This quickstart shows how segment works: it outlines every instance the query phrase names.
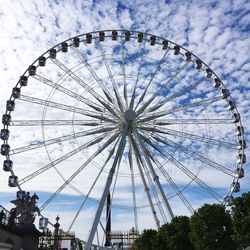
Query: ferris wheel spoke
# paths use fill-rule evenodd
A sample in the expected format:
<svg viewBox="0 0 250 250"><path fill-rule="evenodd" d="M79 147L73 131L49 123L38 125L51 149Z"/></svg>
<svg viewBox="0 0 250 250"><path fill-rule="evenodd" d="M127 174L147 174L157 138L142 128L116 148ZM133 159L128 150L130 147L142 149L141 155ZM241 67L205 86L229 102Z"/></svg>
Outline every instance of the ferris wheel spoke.
<svg viewBox="0 0 250 250"><path fill-rule="evenodd" d="M194 210L192 206L183 193L178 187L171 177L165 169L164 167L154 155L152 152L153 151L150 151L151 157L156 165L172 188L181 201L189 211L191 215L192 214L194 213Z"/></svg>
<svg viewBox="0 0 250 250"><path fill-rule="evenodd" d="M193 181L194 181L213 197L220 202L220 201L222 197L216 192L212 189L205 183L200 179L199 179L197 175L196 175L186 167L178 160L172 155L170 153L169 154L165 148L155 145L151 142L151 144L150 145L164 156L169 160L183 172ZM147 140L147 143L150 141L145 137L144 139Z"/></svg>
<svg viewBox="0 0 250 250"><path fill-rule="evenodd" d="M159 126L173 125L180 124L223 124L221 125L227 124L231 124L232 122L232 120L230 119L226 119L210 118L206 119L194 118L180 118L182 119L177 118L175 119L157 119L153 121L153 124Z"/></svg>
<svg viewBox="0 0 250 250"><path fill-rule="evenodd" d="M160 153L168 158L174 165L178 165L177 167L181 170L193 180L209 193L215 198L218 200L218 197L222 198L217 194L217 193L210 190L208 185L206 184L190 171L189 170L187 174L186 172L187 168L170 154L169 154L165 148L161 147L155 143L152 142L149 138L150 138L148 134L144 135L146 136L142 135L143 140L149 145ZM151 156L156 164L168 181L173 189L187 208L191 213L191 215L194 211L194 210L191 205L179 189L178 187L158 160L150 150L150 152ZM169 140L165 141L163 141L167 138L158 139L158 137L152 136L155 140L166 145L169 145Z"/></svg>
<svg viewBox="0 0 250 250"><path fill-rule="evenodd" d="M35 178L36 177L55 166L69 158L80 152L84 149L94 145L102 141L105 137L105 135L101 135L99 136L93 140L90 141L82 145L75 149L60 157L46 165L37 170L25 177L19 180L19 185L22 185L31 179Z"/></svg>
<svg viewBox="0 0 250 250"><path fill-rule="evenodd" d="M148 180L148 182L151 188L154 200L155 200L155 205L156 203L157 207L162 219L163 219L163 224L167 223L168 221L163 208L161 204L165 202L161 202L160 197L159 199L159 195L156 189L156 187L153 180L151 174L150 176L150 171L147 171L146 174L146 176ZM146 151L149 157L152 161L153 162L154 162L150 153L149 152L148 148Z"/></svg>
<svg viewBox="0 0 250 250"><path fill-rule="evenodd" d="M33 97L28 96L20 95L19 100L25 101L27 102L36 104L46 106L57 109L63 110L74 113L78 113L83 115L109 122L114 122L114 119L110 119L108 115L104 113L96 112L80 108L64 104L50 101Z"/></svg>
<svg viewBox="0 0 250 250"><path fill-rule="evenodd" d="M114 196L114 195L117 182L119 172L120 168L121 161L123 156L124 151L126 142L122 144L121 149L120 147L121 152L118 157L117 165L116 170L114 183L112 189L111 200L111 204ZM114 153L115 151L115 146L112 151L110 153L110 158L109 156L107 160L109 160ZM110 214L110 211L109 212Z"/></svg>
<svg viewBox="0 0 250 250"><path fill-rule="evenodd" d="M119 170L120 170L120 166L122 158L122 155L124 154L120 154L118 160L116 170L114 183L112 188L111 195L110 192L110 188L108 191L107 198L107 200L109 195L110 203L111 205L113 202L116 186L118 178ZM110 231L111 229L112 228L108 228L108 221L110 217L111 213L111 206L109 206L108 212L106 214L106 228L104 232L106 236L107 235L107 231ZM123 152L124 152L125 144L126 143L124 143L121 149L122 151Z"/></svg>
<svg viewBox="0 0 250 250"><path fill-rule="evenodd" d="M153 81L155 77L160 69L163 62L164 61L167 54L169 50L169 47L168 47L160 61L159 61L154 73L153 74L145 88L141 96L140 97L136 106L135 108L136 110L139 105L144 99L147 93L148 89Z"/></svg>
<svg viewBox="0 0 250 250"><path fill-rule="evenodd" d="M128 87L127 82L126 75L125 56L125 43L124 39L121 39L122 49L121 55L122 65L123 84L123 95L125 102L126 108L127 110L129 105L128 96ZM136 85L137 84L140 70L140 66L137 75ZM131 55L136 52L134 51L130 53L132 54ZM127 59L130 60L129 55L128 55ZM145 48L145 44L144 42L144 46ZM130 107L131 109L131 105L130 103Z"/></svg>
<svg viewBox="0 0 250 250"><path fill-rule="evenodd" d="M114 77L110 68L104 52L101 44L99 41L98 45L100 53L101 53L102 59L104 63L106 69L108 73L110 79L112 83L113 90L115 94L116 100L118 104L119 108L122 114L123 112L124 114L124 105L122 101L122 99L119 93L116 82L115 83Z"/></svg>
<svg viewBox="0 0 250 250"><path fill-rule="evenodd" d="M81 101L83 103L84 103L95 110L100 112L104 112L105 111L102 106L99 105L85 98L81 95L79 95L76 93L58 84L51 81L52 80L47 79L44 77L37 74L32 77L43 83L55 89L60 91L65 94L73 98L73 99Z"/></svg>
<svg viewBox="0 0 250 250"><path fill-rule="evenodd" d="M148 109L147 112L151 112L155 111L171 101L184 95L188 93L193 89L203 82L204 82L206 78L204 76L202 79L197 82L194 83L189 86L185 87L187 88L182 89L178 92L168 97L165 97L164 100L153 106Z"/></svg>
<svg viewBox="0 0 250 250"><path fill-rule="evenodd" d="M127 87L128 89L126 77L125 59L125 46L124 42L125 43L123 39L121 39L122 47L122 55L121 53L122 61L122 65L123 81L123 95L125 102L126 110L128 107L128 94Z"/></svg>
<svg viewBox="0 0 250 250"><path fill-rule="evenodd" d="M104 86L103 82L98 76L94 70L88 62L88 60L80 51L77 47L73 47L73 49L80 59L94 79L98 84L101 88L103 92L107 98L109 102L114 103L115 103L115 101L111 94L109 92L105 85Z"/></svg>
<svg viewBox="0 0 250 250"><path fill-rule="evenodd" d="M221 202L222 198L215 190L211 188L203 181L196 175L172 155L165 150L165 149L161 147L161 153L168 159L179 169L193 181L197 183L200 187L215 199L219 202Z"/></svg>
<svg viewBox="0 0 250 250"><path fill-rule="evenodd" d="M50 196L39 209L41 211L51 203L57 195L61 193L61 192L68 184L72 182L73 179L82 172L85 167L91 162L106 148L118 138L119 133L116 133L110 137L96 152L89 157L85 163L81 165L81 167L76 170L78 171L76 171L58 188L55 193Z"/></svg>
<svg viewBox="0 0 250 250"><path fill-rule="evenodd" d="M146 40L144 40L143 47L144 48L140 48L142 52L140 57L140 61L138 70L136 79L133 89L133 91L129 106L130 109L133 109L134 108L134 104L136 95L136 91L139 79L140 74L144 59L144 55L145 49Z"/></svg>
<svg viewBox="0 0 250 250"><path fill-rule="evenodd" d="M219 96L215 97L213 97L208 99L204 99L204 100L188 104L180 106L181 107L174 107L171 109L167 110L165 114L163 115L169 114L174 112L174 113L187 110L190 108L203 107L206 105L211 104L218 101L222 101L221 97Z"/></svg>
<svg viewBox="0 0 250 250"><path fill-rule="evenodd" d="M131 174L131 180L132 190L133 206L134 218L135 224L135 228L138 233L139 228L138 223L138 217L137 204L136 195L135 186L134 169L132 157L132 146L130 140L129 143L129 151L128 153L129 167Z"/></svg>
<svg viewBox="0 0 250 250"><path fill-rule="evenodd" d="M70 183L69 182L68 186L77 193L84 197L86 196L83 192ZM54 169L57 173L62 179L65 183L66 179L61 173L58 169L56 165L53 166Z"/></svg>
<svg viewBox="0 0 250 250"><path fill-rule="evenodd" d="M141 152L146 163L153 176L153 179L155 183L163 201L167 211L171 219L175 218L174 217L174 215L167 199L164 191L160 183L159 178L156 173L148 156L146 152L145 146L142 141L141 137L137 130L137 128L134 128L134 134L136 138L136 140L139 146L139 149L141 149Z"/></svg>
<svg viewBox="0 0 250 250"><path fill-rule="evenodd" d="M138 122L142 122L149 121L171 114L187 110L191 108L195 108L200 107L204 108L209 104L211 104L215 102L220 101L222 100L220 96L216 96L218 97L208 98L210 99L205 99L201 101L191 103L180 106L176 106L170 109L168 109L164 111L159 112L155 112L151 113L151 115L144 114L144 118L143 116L141 116L138 118Z"/></svg>
<svg viewBox="0 0 250 250"><path fill-rule="evenodd" d="M138 169L140 173L140 177L141 177L145 192L146 192L147 197L152 213L154 220L156 224L157 228L160 228L160 222L157 215L154 205L154 204L151 197L150 190L147 184L146 179L143 172L142 166L143 162L138 148L135 141L132 136L129 136L129 139L132 146L135 157L137 163ZM144 168L147 166L143 166Z"/></svg>
<svg viewBox="0 0 250 250"><path fill-rule="evenodd" d="M94 120L13 120L10 122L10 126L65 126L72 125L91 126L99 126L103 125L103 123L102 121ZM110 123L110 126L114 125L112 124L114 123ZM108 125L107 121L105 124Z"/></svg>
<svg viewBox="0 0 250 250"><path fill-rule="evenodd" d="M157 89L157 91L151 96L149 100L145 102L141 108L137 110L137 115L139 115L143 113L146 109L153 101L165 87L181 73L181 71L185 69L185 67L189 64L189 60L188 62L186 62L182 65L180 69L175 72L164 84L164 85Z"/></svg>
<svg viewBox="0 0 250 250"><path fill-rule="evenodd" d="M186 147L174 142L174 141L171 140L159 135L152 135L153 138L159 142L172 147L179 150L187 155L188 155L195 159L200 161L213 168L218 170L223 173L233 177L235 176L235 171L232 170L222 165L217 163L212 160L205 157L195 151L193 151Z"/></svg>
<svg viewBox="0 0 250 250"><path fill-rule="evenodd" d="M171 129L164 128L160 127L140 126L139 128L142 130L144 130L153 133L158 133L162 134L175 136L183 138L188 139L195 141L198 141L209 144L232 149L237 149L237 145L233 143L231 143L224 141L219 140L210 138L209 137L201 136L190 133L183 132Z"/></svg>
<svg viewBox="0 0 250 250"><path fill-rule="evenodd" d="M73 139L91 135L100 134L100 133L106 135L106 133L113 131L117 129L116 127L112 127L108 126L109 127L104 127L93 129L88 130L70 134L55 138L47 140L41 141L36 142L29 145L25 146L10 150L10 155L18 154L23 152L33 150L44 146L48 146L53 144L60 143L64 141L71 140Z"/></svg>
<svg viewBox="0 0 250 250"><path fill-rule="evenodd" d="M74 80L82 87L85 89L98 101L112 114L118 118L119 118L119 116L116 107L112 104L108 102L95 91L86 83L81 79L73 72L69 69L62 63L57 59L50 59L60 68Z"/></svg>
<svg viewBox="0 0 250 250"><path fill-rule="evenodd" d="M118 158L117 165L115 172L115 178L114 183L113 185L111 194L110 195L110 190L111 184L110 186L107 195L107 200L109 199L110 204L111 205L113 203L114 196L117 182L120 168L120 166L126 142L124 142L120 149L122 152L119 156ZM110 206L106 214L106 228L104 229L103 225L102 227L104 230L104 236L108 234L106 233L110 233L111 228L112 227L108 226L108 221L110 217L111 213L111 206ZM114 154L115 148L114 146L113 150L112 155ZM102 224L99 218L99 222L102 226ZM110 159L111 157L107 158ZM117 151L118 153L118 150ZM103 239L104 241L104 238Z"/></svg>
<svg viewBox="0 0 250 250"><path fill-rule="evenodd" d="M97 175L88 192L84 198L84 199L81 204L79 208L70 225L67 231L68 232L70 231L77 219L85 204L96 184L99 178L108 162L111 158L113 155L115 151L115 149L117 145L118 139L117 141L109 153L109 154L103 165L99 171Z"/></svg>
<svg viewBox="0 0 250 250"><path fill-rule="evenodd" d="M162 203L164 202L161 202L155 186L151 176L150 175L148 171L146 175L146 176L151 187L152 193L151 191L154 201L155 205L156 205L160 215L162 219L162 224L166 224L168 221L163 208Z"/></svg>

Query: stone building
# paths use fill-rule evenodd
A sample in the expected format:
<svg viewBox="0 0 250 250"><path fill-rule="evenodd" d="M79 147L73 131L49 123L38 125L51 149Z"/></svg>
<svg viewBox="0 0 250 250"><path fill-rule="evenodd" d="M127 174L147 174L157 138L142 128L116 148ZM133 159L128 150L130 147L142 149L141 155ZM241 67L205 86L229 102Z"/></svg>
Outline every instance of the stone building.
<svg viewBox="0 0 250 250"><path fill-rule="evenodd" d="M33 224L28 226L26 225L16 224L15 221L15 217L12 216L11 212L10 212L0 205L0 250L34 250L38 249L38 242L40 233L35 227Z"/></svg>

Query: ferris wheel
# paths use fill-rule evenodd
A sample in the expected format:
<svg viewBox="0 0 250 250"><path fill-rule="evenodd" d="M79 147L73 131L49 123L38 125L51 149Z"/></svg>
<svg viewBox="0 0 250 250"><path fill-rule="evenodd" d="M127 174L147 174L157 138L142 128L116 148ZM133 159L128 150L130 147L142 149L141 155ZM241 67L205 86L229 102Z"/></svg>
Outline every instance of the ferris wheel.
<svg viewBox="0 0 250 250"><path fill-rule="evenodd" d="M1 154L6 157L3 164L3 170L9 173L9 187L18 187L18 192L24 194L28 190L39 195L39 208L44 219L61 213L62 224L68 231L75 230L80 237L85 237L86 249L90 249L92 244L109 245L111 230L127 230L133 226L137 232L148 227L158 228L163 224L169 222L176 215L191 215L201 204L215 202L230 206L233 201L233 193L240 191L240 178L244 177L243 164L246 162L244 132L239 113L229 91L212 69L194 54L176 43L148 33L124 30L105 30L80 35L66 40L47 51L31 64L17 82L6 105L6 111L2 117L3 129L1 129Z"/></svg>

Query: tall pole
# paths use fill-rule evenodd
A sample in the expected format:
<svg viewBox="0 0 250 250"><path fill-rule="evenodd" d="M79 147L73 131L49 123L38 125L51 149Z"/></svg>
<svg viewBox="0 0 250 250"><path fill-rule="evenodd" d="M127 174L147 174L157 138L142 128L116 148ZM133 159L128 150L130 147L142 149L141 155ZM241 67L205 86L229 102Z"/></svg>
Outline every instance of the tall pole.
<svg viewBox="0 0 250 250"><path fill-rule="evenodd" d="M134 133L136 137L138 143L141 149L142 154L153 176L153 179L156 184L157 187L161 196L166 207L166 209L168 213L171 220L174 218L174 215L167 199L161 184L160 183L159 178L156 173L154 167L153 167L148 155L147 155L144 144L143 145L139 132L138 134L136 127L134 130Z"/></svg>
<svg viewBox="0 0 250 250"><path fill-rule="evenodd" d="M110 191L109 191L107 196L107 200L106 217L106 239L105 246L111 246L111 200Z"/></svg>
<svg viewBox="0 0 250 250"><path fill-rule="evenodd" d="M94 221L90 231L88 239L85 246L85 250L90 250L94 237L95 233L97 229L97 226L99 222L101 214L102 213L106 198L110 188L118 161L122 154L126 143L126 137L128 129L128 124L127 122L123 131L122 137L120 142L111 168L108 176L107 179L104 189L98 208L96 212Z"/></svg>
<svg viewBox="0 0 250 250"><path fill-rule="evenodd" d="M56 250L59 250L60 246L59 233L59 229L60 225L58 221L60 221L58 220L60 219L58 215L56 218L56 223L54 225L55 228L54 233L54 246Z"/></svg>

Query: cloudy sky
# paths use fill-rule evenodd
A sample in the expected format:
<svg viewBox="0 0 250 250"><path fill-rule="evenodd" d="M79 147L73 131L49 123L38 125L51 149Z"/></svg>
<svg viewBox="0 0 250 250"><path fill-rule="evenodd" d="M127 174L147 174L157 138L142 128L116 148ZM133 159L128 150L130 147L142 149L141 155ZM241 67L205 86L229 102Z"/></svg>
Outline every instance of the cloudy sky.
<svg viewBox="0 0 250 250"><path fill-rule="evenodd" d="M250 125L250 78L250 60L249 56L250 46L250 1L238 0L228 1L150 1L146 0L130 1L63 0L40 1L24 0L1 0L0 5L0 73L1 77L0 106L1 113L5 113L5 104L9 97L20 76L37 57L53 46L67 39L83 33L108 29L126 29L147 32L173 41L189 50L209 65L221 79L229 90L236 104L245 128L246 141L249 141L248 129ZM47 165L48 157L42 156L38 148L37 157L30 151L15 158L20 172L23 176L31 170L34 165ZM33 127L28 131L20 127L13 127L16 134L14 142L16 148L31 142L39 142L40 138L38 129ZM72 217L71 207L81 205L81 196L72 193L70 189L55 202L56 206L64 205L69 202L69 206L61 217ZM8 174L4 173L0 175L0 193L1 203L10 208L8 201L14 198L13 189L8 187L7 182ZM32 104L27 104L15 110L16 119L32 119L37 113L42 111L32 107ZM45 94L50 95L48 87L34 83L27 87L26 95L41 98ZM51 190L56 191L56 187L53 182L54 174L40 177L39 182L48 184L40 187L42 200ZM224 156L230 151L218 152L215 147L210 149L211 159L218 162L222 161L230 167L231 156ZM72 141L57 148L50 148L50 161L56 160L63 150L67 152L76 147ZM132 211L125 212L119 206L114 214L114 223L117 230L118 224L134 216ZM224 188L224 184L230 186L230 179L225 178L222 182L214 172L209 180L209 185L218 189ZM80 218L89 224L96 207L88 203L86 209L81 213ZM119 183L122 191L118 200L121 206L127 197L126 180L121 179ZM250 171L246 170L246 176L241 182L241 192L249 191L250 186L249 181ZM54 71L59 69L51 67L44 71L44 76L53 80L60 75ZM189 197L195 208L201 204L197 201L202 197L193 195ZM72 67L77 64L77 60L71 57L67 59L61 58ZM177 173L171 174L181 187L185 181L184 177L176 177ZM143 223L147 217L148 209L142 210L143 216L138 220L142 222L142 227L147 226ZM96 67L100 63L97 58L93 63L93 67L100 75L105 73ZM47 213L52 219L59 213L50 207ZM66 128L63 133L57 130L48 133L56 133L58 137L71 132ZM48 109L47 117L54 117L61 116ZM30 190L35 190L36 179L26 187ZM76 89L71 90L90 99L87 94ZM186 213L177 209L178 202L173 199L177 214ZM62 96L55 94L52 99L62 102ZM93 47L91 52L85 51L94 57L97 49ZM197 132L201 132L202 127L189 127ZM94 151L89 149L84 157L88 158ZM92 197L98 197L102 186L95 192ZM86 170L85 174L93 178L93 172ZM132 63L126 68L132 72L134 68ZM162 70L157 79L165 79ZM144 190L138 182L137 192ZM67 169L61 169L62 174L69 174ZM75 180L75 186L80 185L81 180ZM142 200L146 197L139 194L137 198ZM119 69L117 69L117 82L119 82ZM77 145L82 145L84 141L78 140ZM199 148L200 152L204 154L205 148ZM84 232L78 235L84 237L88 233ZM154 90L157 85L153 85L149 92ZM217 129L213 135L220 136ZM82 225L76 223L75 230ZM206 176L208 172L204 171L201 175ZM90 187L86 184L87 188L82 192L86 192ZM67 219L62 224L68 226ZM210 202L209 198L204 200L204 202ZM130 221L125 225L131 227ZM65 162L66 167L72 164ZM158 55L157 51L151 57ZM72 100L68 98L67 105ZM126 165L126 158L122 164ZM150 69L150 60L147 67ZM63 119L72 119L67 116ZM166 62L164 68L169 66ZM80 117L76 115L75 120ZM75 161L79 160L76 156ZM105 153L100 158L104 157Z"/></svg>

